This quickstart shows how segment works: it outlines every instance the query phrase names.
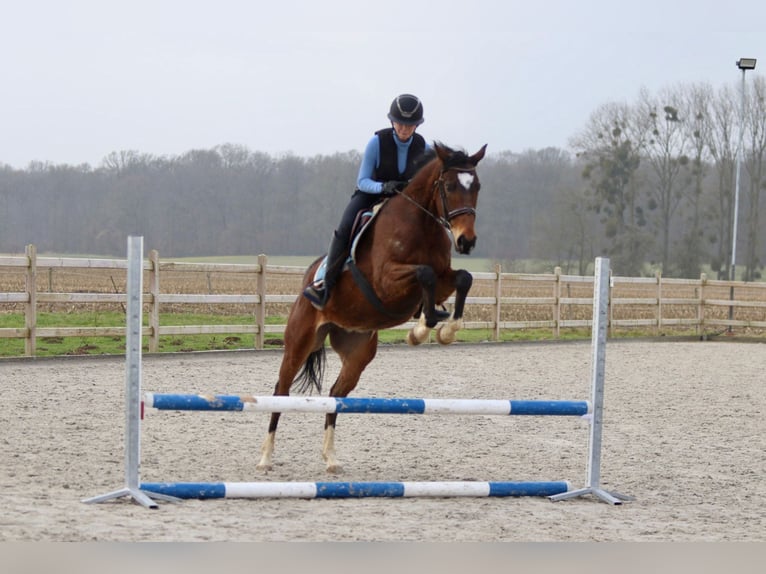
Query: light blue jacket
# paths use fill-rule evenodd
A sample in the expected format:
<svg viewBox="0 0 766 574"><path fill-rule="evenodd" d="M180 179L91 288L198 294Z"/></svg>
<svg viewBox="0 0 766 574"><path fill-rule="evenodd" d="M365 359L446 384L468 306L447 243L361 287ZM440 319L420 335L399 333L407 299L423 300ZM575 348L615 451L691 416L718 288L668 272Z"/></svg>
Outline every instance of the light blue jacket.
<svg viewBox="0 0 766 574"><path fill-rule="evenodd" d="M368 141L358 173L357 184L357 188L364 192L372 194L380 194L383 186L383 182L377 181L372 178L373 173L380 163L380 143L377 133ZM400 172L406 170L407 155L409 147L413 140L413 137L405 142L401 141L394 132L394 139L397 146L398 154L398 165ZM426 152L431 151L431 146L426 142Z"/></svg>

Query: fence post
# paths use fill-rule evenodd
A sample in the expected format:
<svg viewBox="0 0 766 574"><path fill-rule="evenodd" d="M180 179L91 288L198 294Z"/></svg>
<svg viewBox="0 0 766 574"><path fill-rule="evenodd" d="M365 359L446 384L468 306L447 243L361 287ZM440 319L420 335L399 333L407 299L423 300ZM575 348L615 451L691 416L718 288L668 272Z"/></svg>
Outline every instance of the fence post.
<svg viewBox="0 0 766 574"><path fill-rule="evenodd" d="M494 269L496 275L495 282L495 313L494 336L494 341L499 341L500 339L501 306L502 288L501 278L502 272L502 265L496 262Z"/></svg>
<svg viewBox="0 0 766 574"><path fill-rule="evenodd" d="M614 307L612 304L614 293L614 276L610 267L608 274L607 301L608 310L607 331L607 336L613 336L614 324ZM597 288L597 284L594 280L594 292ZM607 263L610 261L606 258Z"/></svg>
<svg viewBox="0 0 766 574"><path fill-rule="evenodd" d="M704 332L704 323L705 319L704 314L704 302L705 304L704 292L707 280L707 277L705 273L701 273L700 278L699 298L698 311L697 315L698 315L697 332L698 336Z"/></svg>
<svg viewBox="0 0 766 574"><path fill-rule="evenodd" d="M258 254L258 269L256 279L256 292L258 296L258 301L255 307L255 319L257 330L255 337L255 349L260 350L264 349L265 339L266 296L266 270L268 258L265 254Z"/></svg>
<svg viewBox="0 0 766 574"><path fill-rule="evenodd" d="M553 310L554 330L554 337L559 340L560 334L561 308L560 298L561 300L561 266L556 266L554 270L554 306Z"/></svg>
<svg viewBox="0 0 766 574"><path fill-rule="evenodd" d="M149 352L154 353L159 352L160 318L160 268L159 255L157 250L151 250L149 254L149 258L151 265L149 276L149 289L151 296L151 302L149 318L150 331L149 346Z"/></svg>
<svg viewBox="0 0 766 574"><path fill-rule="evenodd" d="M661 334L662 328L662 273L658 270L655 274L657 289L657 305L658 305L656 317L655 336Z"/></svg>
<svg viewBox="0 0 766 574"><path fill-rule="evenodd" d="M26 284L27 303L25 307L25 325L26 329L25 348L25 354L33 357L36 353L36 335L37 313L37 284L36 247L33 243L26 246L26 255L28 259L28 264L25 282Z"/></svg>

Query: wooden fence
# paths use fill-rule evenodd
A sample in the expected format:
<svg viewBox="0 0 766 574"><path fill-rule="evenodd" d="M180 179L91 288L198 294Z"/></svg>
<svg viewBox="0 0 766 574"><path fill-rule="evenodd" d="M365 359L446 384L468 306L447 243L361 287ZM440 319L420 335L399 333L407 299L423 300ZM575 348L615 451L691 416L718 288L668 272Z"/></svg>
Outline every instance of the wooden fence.
<svg viewBox="0 0 766 574"><path fill-rule="evenodd" d="M276 324L266 318L285 317L299 290L304 267L269 265L265 255L259 255L256 264L184 263L160 260L157 251L151 251L144 263L144 300L147 322L143 329L150 353L159 351L159 338L164 335L253 334L255 349L264 349L267 335L283 335L285 320ZM79 337L124 336L124 327L38 327L38 314L41 309L64 308L71 311L98 305L125 306L126 260L37 256L35 245L29 245L24 256L0 256L0 312L24 310L25 326L17 328L0 328L0 338L25 339L25 355L35 356L37 339L48 337ZM610 277L610 330L638 328L656 335L682 331L700 334L710 331L734 330L754 332L766 328L766 284L709 280L703 275L696 280L663 278L659 275L650 278ZM594 277L566 275L558 268L551 274L504 273L498 264L494 271L474 273L474 285L466 302L465 329L486 329L495 341L503 330L549 329L557 339L563 329L591 327ZM232 310L253 315L252 324L206 325L160 325L160 311L182 312L201 307L230 315ZM75 271L87 279L73 286L54 278L54 272L61 273ZM166 283L176 292L164 292L160 287ZM403 330L411 328L415 323L409 322L397 327ZM92 288L94 277L100 277L100 287ZM196 277L196 281L178 280L179 276ZM54 287L56 281L64 285Z"/></svg>

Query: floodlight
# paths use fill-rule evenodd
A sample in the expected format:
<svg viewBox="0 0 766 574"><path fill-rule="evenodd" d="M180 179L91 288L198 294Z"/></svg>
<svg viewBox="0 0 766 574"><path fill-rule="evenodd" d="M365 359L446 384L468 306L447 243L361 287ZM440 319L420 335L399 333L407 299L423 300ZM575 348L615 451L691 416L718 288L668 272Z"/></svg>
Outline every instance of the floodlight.
<svg viewBox="0 0 766 574"><path fill-rule="evenodd" d="M755 69L757 60L754 58L740 58L736 63L739 69L744 70L751 70Z"/></svg>

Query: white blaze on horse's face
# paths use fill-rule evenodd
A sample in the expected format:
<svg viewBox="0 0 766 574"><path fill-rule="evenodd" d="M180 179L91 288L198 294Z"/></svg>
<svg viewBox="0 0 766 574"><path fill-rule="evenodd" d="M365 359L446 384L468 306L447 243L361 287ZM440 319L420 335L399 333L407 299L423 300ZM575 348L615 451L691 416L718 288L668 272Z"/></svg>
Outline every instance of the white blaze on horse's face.
<svg viewBox="0 0 766 574"><path fill-rule="evenodd" d="M462 185L464 189L469 190L471 187L475 178L475 174L464 172L462 172L457 175L458 182Z"/></svg>

